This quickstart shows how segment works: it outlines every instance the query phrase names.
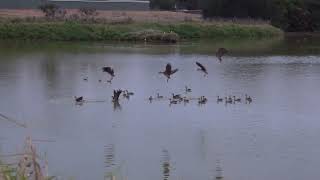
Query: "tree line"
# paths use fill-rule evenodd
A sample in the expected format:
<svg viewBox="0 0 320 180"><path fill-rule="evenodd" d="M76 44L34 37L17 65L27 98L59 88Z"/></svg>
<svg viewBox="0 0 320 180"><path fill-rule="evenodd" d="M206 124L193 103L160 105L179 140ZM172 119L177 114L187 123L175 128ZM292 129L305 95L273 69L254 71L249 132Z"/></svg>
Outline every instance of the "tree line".
<svg viewBox="0 0 320 180"><path fill-rule="evenodd" d="M204 19L208 19L216 17L231 18L257 18L261 19L270 20L273 25L282 29L285 31L292 31L296 32L303 31L313 31L320 30L320 0L151 0L150 2L151 8L156 8L160 9L171 10L175 8L175 3L186 2L190 4L189 9L195 8L202 9Z"/></svg>

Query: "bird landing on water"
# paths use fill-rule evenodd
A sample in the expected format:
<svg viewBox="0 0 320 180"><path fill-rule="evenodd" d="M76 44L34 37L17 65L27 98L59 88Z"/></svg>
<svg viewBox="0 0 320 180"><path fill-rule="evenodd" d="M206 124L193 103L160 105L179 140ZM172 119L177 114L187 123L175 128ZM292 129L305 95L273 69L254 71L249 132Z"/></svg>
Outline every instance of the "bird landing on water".
<svg viewBox="0 0 320 180"><path fill-rule="evenodd" d="M222 62L222 57L229 52L226 48L219 48L216 53L216 57L218 58L220 63Z"/></svg>
<svg viewBox="0 0 320 180"><path fill-rule="evenodd" d="M102 70L104 72L106 72L112 77L108 80L107 81L108 83L112 83L111 82L115 76L114 69L112 67L106 66L108 67L103 67Z"/></svg>
<svg viewBox="0 0 320 180"><path fill-rule="evenodd" d="M175 74L178 70L179 69L173 69L172 71L172 67L170 63L169 62L166 66L166 67L165 71L161 72L158 73L161 74L162 74L167 77L167 83L169 79L170 79L171 75Z"/></svg>
<svg viewBox="0 0 320 180"><path fill-rule="evenodd" d="M113 92L112 101L114 102L118 102L119 101L119 97L123 91L120 89L118 90L114 90Z"/></svg>

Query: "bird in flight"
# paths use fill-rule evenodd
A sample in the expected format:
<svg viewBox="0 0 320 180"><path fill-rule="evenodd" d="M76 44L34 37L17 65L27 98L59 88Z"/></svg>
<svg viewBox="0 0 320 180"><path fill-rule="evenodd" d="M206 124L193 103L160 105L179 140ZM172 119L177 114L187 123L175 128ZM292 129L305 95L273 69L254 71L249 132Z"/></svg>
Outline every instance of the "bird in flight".
<svg viewBox="0 0 320 180"><path fill-rule="evenodd" d="M208 74L207 69L206 70L205 66L198 62L196 62L196 65L199 67L198 70L204 72L206 76Z"/></svg>
<svg viewBox="0 0 320 180"><path fill-rule="evenodd" d="M165 71L161 72L158 73L162 74L167 77L167 83L169 79L170 79L171 75L175 74L178 70L179 69L173 69L172 71L172 67L170 63L169 62L166 66L166 67Z"/></svg>
<svg viewBox="0 0 320 180"><path fill-rule="evenodd" d="M123 92L120 88L119 90L115 90L114 89L112 98L113 102L118 102L119 100L119 98L122 92Z"/></svg>
<svg viewBox="0 0 320 180"><path fill-rule="evenodd" d="M114 69L112 67L106 66L108 67L104 67L102 68L103 72L107 72L111 77L111 79L106 82L109 82L111 83L112 80L115 75L114 73Z"/></svg>
<svg viewBox="0 0 320 180"><path fill-rule="evenodd" d="M222 57L229 52L227 49L223 48L219 48L216 53L216 56L219 60L219 62L222 62Z"/></svg>

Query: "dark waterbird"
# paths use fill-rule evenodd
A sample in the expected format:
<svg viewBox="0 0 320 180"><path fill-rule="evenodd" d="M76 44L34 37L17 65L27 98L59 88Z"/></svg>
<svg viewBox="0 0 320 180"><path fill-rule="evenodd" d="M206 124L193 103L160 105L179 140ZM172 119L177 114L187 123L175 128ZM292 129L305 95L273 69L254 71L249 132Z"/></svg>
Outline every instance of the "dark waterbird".
<svg viewBox="0 0 320 180"><path fill-rule="evenodd" d="M181 99L181 95L180 94L176 94L172 93L172 98L175 99Z"/></svg>
<svg viewBox="0 0 320 180"><path fill-rule="evenodd" d="M201 104L206 104L208 100L205 96L200 96L202 97L198 98L198 102L201 106Z"/></svg>
<svg viewBox="0 0 320 180"><path fill-rule="evenodd" d="M114 90L113 93L113 97L112 95L113 102L118 102L119 101L119 97L123 91L120 89L118 90Z"/></svg>
<svg viewBox="0 0 320 180"><path fill-rule="evenodd" d="M158 93L157 94L157 99L162 99L165 98Z"/></svg>
<svg viewBox="0 0 320 180"><path fill-rule="evenodd" d="M218 102L223 102L223 98L220 98L220 96L217 96L217 102L220 103Z"/></svg>
<svg viewBox="0 0 320 180"><path fill-rule="evenodd" d="M129 97L134 95L134 93L132 92L127 91L129 90L124 90L123 92L123 96L128 99L131 98Z"/></svg>
<svg viewBox="0 0 320 180"><path fill-rule="evenodd" d="M84 100L83 96L78 97L74 96L75 100L75 101L79 103L84 102Z"/></svg>
<svg viewBox="0 0 320 180"><path fill-rule="evenodd" d="M206 76L207 73L208 75L207 68L206 70L205 66L198 62L196 62L196 65L200 68L197 70L204 72Z"/></svg>
<svg viewBox="0 0 320 180"><path fill-rule="evenodd" d="M127 90L124 91L130 96L133 96L135 94L132 92L130 92Z"/></svg>
<svg viewBox="0 0 320 180"><path fill-rule="evenodd" d="M151 95L148 99L151 104L153 100L153 97Z"/></svg>
<svg viewBox="0 0 320 180"><path fill-rule="evenodd" d="M218 58L221 63L222 61L222 57L229 52L227 49L223 48L219 48L216 53L216 57Z"/></svg>
<svg viewBox="0 0 320 180"><path fill-rule="evenodd" d="M170 97L169 102L170 102L169 105L174 104L178 104L178 100L174 99L171 99Z"/></svg>
<svg viewBox="0 0 320 180"><path fill-rule="evenodd" d="M186 93L191 92L192 92L192 89L190 88L187 87L189 86L185 86L185 91Z"/></svg>
<svg viewBox="0 0 320 180"><path fill-rule="evenodd" d="M112 83L111 82L115 75L114 73L114 69L113 68L108 66L109 67L104 67L102 68L103 72L107 72L111 77L111 79L106 82Z"/></svg>
<svg viewBox="0 0 320 180"><path fill-rule="evenodd" d="M234 103L237 102L241 102L241 98L236 98L236 96L233 96L233 99Z"/></svg>
<svg viewBox="0 0 320 180"><path fill-rule="evenodd" d="M185 98L184 96L183 101L185 104L190 102L190 101L186 96Z"/></svg>
<svg viewBox="0 0 320 180"><path fill-rule="evenodd" d="M169 62L166 66L166 67L165 71L161 72L158 73L165 75L167 78L167 83L168 81L169 80L171 75L175 74L178 70L179 69L173 69L172 71L172 67L170 63Z"/></svg>
<svg viewBox="0 0 320 180"><path fill-rule="evenodd" d="M246 94L246 96L245 94L246 103L250 103L249 104L253 101L251 97Z"/></svg>
<svg viewBox="0 0 320 180"><path fill-rule="evenodd" d="M113 77L115 76L114 71L114 69L110 67L104 67L102 68L103 72L107 72L109 74Z"/></svg>
<svg viewBox="0 0 320 180"><path fill-rule="evenodd" d="M225 103L228 104L232 104L233 102L231 97L225 97Z"/></svg>

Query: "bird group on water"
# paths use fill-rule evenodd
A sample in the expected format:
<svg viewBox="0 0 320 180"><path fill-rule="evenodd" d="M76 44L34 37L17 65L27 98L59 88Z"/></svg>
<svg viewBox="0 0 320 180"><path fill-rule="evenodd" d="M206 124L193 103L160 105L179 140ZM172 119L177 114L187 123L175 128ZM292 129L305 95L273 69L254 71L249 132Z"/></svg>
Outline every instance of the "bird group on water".
<svg viewBox="0 0 320 180"><path fill-rule="evenodd" d="M199 104L197 105L203 105L210 101L208 100L210 99L209 98L205 96L195 97L188 96L188 93L192 92L191 88L190 88L187 86L185 86L185 95L171 93L171 95L166 97L161 95L158 93L157 92L156 96L150 96L148 99L150 103L154 102L155 101L160 101L167 100L169 101L169 105L179 104L183 104L182 103L185 105L191 102L191 101L195 101ZM235 96L231 96L231 95L223 97L219 96L217 96L216 101L214 98L209 100L213 102L215 102L218 104L223 103L226 105L229 104L238 104L243 102L243 103L247 104L251 104L253 100L251 97L246 94L245 95L243 98Z"/></svg>
<svg viewBox="0 0 320 180"><path fill-rule="evenodd" d="M197 101L199 105L203 105L208 102L208 98L204 96L196 97L191 97L183 96L180 94L176 94L172 93L170 97L165 97L157 93L156 96L150 96L148 99L150 103L157 100L169 100L169 105L176 104L181 104L179 103L187 104L192 101ZM253 100L250 95L249 97L246 93L244 98L233 96L229 96L223 97L217 96L216 102L218 103L233 104L244 102L249 105ZM121 93L124 98L128 99L135 94L126 90L117 89L113 91L112 102L118 104ZM167 79L167 83L171 77L180 70L177 68L173 68L171 64L167 63L165 67L164 71L160 71L159 74L163 74ZM102 67L102 72L106 73L111 77L106 81L111 84L113 79L115 76L115 72L113 68L109 66L105 66L107 67ZM219 48L216 53L216 57L218 58L219 62L222 62L222 57L229 52L224 48ZM199 62L196 62L197 70L203 72L205 77L208 74L207 68ZM78 97L76 95L74 98L76 103L82 103L86 102L83 96ZM191 93L192 89L185 85L185 94ZM82 80L88 81L88 77L86 77ZM103 82L100 79L99 82Z"/></svg>

